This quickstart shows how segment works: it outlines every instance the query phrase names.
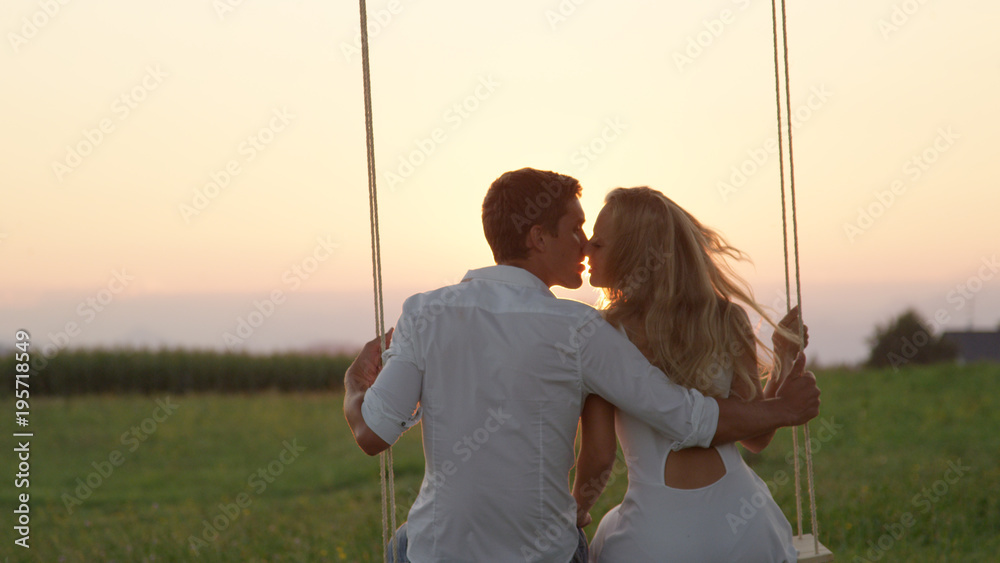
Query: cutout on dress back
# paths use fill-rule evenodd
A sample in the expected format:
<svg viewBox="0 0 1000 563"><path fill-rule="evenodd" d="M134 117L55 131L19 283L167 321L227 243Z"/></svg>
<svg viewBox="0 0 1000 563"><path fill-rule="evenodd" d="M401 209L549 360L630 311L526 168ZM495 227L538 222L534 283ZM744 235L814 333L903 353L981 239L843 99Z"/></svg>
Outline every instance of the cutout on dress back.
<svg viewBox="0 0 1000 563"><path fill-rule="evenodd" d="M664 485L676 489L696 489L708 486L722 479L727 473L725 465L718 450L713 447L707 448L690 448L669 452L664 465Z"/></svg>

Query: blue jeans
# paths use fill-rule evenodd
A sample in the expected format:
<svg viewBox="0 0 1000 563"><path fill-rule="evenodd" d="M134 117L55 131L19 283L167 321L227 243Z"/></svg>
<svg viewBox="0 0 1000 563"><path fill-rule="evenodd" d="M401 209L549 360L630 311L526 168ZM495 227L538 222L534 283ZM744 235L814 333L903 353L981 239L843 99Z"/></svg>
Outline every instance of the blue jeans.
<svg viewBox="0 0 1000 563"><path fill-rule="evenodd" d="M397 530L394 535L396 544L397 556L395 560L391 557L391 543L386 552L387 560L391 563L410 563L406 555L408 541L405 521ZM589 555L587 538L583 530L578 528L579 538L578 547L573 557L568 563L586 563Z"/></svg>

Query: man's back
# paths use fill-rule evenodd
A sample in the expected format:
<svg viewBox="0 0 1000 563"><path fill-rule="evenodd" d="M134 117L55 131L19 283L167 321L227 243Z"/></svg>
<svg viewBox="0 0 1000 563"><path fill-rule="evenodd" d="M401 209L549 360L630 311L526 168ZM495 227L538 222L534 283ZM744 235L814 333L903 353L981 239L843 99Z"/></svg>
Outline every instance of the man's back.
<svg viewBox="0 0 1000 563"><path fill-rule="evenodd" d="M471 280L408 299L386 362L406 361L422 372L420 403L426 464L424 484L408 518L410 551L413 561L489 560L494 561L567 561L576 547L575 506L567 486L567 474L573 462L574 437L584 397L581 381L568 350L572 349L571 329L585 321L597 319L595 310L578 303L554 299L542 282L519 268L499 266L470 273Z"/></svg>

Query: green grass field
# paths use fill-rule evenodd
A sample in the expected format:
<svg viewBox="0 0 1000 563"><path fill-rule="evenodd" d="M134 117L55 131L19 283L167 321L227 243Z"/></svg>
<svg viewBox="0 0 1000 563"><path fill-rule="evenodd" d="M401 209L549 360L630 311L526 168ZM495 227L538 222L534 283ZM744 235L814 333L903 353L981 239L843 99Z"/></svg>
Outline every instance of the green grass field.
<svg viewBox="0 0 1000 563"><path fill-rule="evenodd" d="M30 414L30 487L15 489L16 452L13 397L3 401L10 409L3 417L0 492L3 521L0 560L58 562L113 561L380 561L378 459L364 456L353 443L342 416L340 394L270 394L203 395L101 396L33 399ZM824 404L813 430L821 539L841 561L992 561L1000 551L1000 412L1000 366L914 368L898 372L820 372ZM776 483L775 496L795 525L789 431L783 430L764 453L749 460L761 478ZM396 447L396 486L401 522L423 475L419 432L411 430ZM30 550L14 546L17 493L30 493ZM617 477L594 511L597 518L622 497L627 479Z"/></svg>

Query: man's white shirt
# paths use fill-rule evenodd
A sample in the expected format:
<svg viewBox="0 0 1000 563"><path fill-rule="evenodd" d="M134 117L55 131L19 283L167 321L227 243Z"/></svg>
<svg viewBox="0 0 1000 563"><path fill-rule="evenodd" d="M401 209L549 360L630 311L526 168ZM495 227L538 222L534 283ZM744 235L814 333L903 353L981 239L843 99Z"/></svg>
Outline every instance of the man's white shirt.
<svg viewBox="0 0 1000 563"><path fill-rule="evenodd" d="M424 480L407 518L408 556L413 563L470 561L567 563L577 547L576 505L569 491L568 474L574 460L574 441L584 398L593 392L677 441L679 447L710 445L718 423L718 404L712 399L673 384L594 309L579 302L556 298L542 281L523 268L494 266L468 272L462 283L414 296L406 300L380 375L365 396L361 412L367 425L387 443L393 444L406 429L421 421L425 464Z"/></svg>

